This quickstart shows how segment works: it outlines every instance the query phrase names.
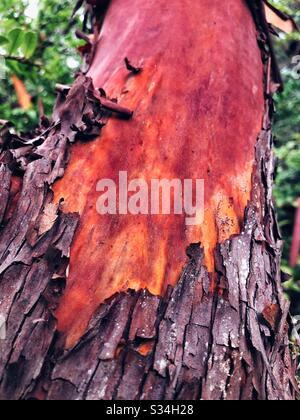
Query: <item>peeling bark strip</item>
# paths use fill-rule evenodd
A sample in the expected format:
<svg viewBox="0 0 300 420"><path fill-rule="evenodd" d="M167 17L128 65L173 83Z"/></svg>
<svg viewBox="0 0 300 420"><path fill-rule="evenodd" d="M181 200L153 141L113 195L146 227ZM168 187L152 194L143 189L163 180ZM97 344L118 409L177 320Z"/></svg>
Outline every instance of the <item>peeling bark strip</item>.
<svg viewBox="0 0 300 420"><path fill-rule="evenodd" d="M256 164L253 174L253 188L251 200L247 208L241 233L219 245L215 252L216 279L214 288L204 263L204 253L200 244L192 244L187 251L189 260L177 285L168 289L164 297L155 296L146 290L118 293L101 305L93 316L84 335L74 347L65 352L63 339L58 332L53 311L57 306L64 289L68 271L70 247L79 218L78 214L65 214L53 204L51 186L57 178L62 177L68 161L69 144L77 138L84 139L98 135L108 116L107 110L120 111L118 107L108 107L94 90L90 79L80 75L72 88L60 87L52 122L45 120L34 135L24 139L9 133L8 122L1 122L0 141L0 348L0 399L16 399L39 398L51 400L148 399L202 399L207 400L294 399L297 386L295 379L295 364L289 350L287 317L288 305L283 296L280 274L281 241L277 226L272 199L272 187L274 168L271 127L273 104L270 94L280 81L273 60L262 1L250 1L250 5L258 30L258 38L265 67L265 114L262 130L256 143ZM89 12L101 9L102 2L95 6L95 2L89 1ZM13 183L22 186L16 203ZM22 177L22 183L13 180Z"/></svg>

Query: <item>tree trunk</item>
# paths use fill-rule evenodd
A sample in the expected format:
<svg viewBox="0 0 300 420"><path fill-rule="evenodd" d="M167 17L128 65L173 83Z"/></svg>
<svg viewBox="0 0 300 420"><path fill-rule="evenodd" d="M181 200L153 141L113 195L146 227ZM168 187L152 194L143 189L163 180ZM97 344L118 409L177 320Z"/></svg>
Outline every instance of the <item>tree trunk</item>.
<svg viewBox="0 0 300 420"><path fill-rule="evenodd" d="M269 29L262 1L216 0L196 2L192 0L115 0L87 2L87 16L92 18L94 35L86 38L90 43L86 50L87 74L80 74L72 87L58 86L58 97L51 122L42 117L41 125L31 137L24 139L10 133L8 123L4 122L1 129L0 206L0 399L199 399L210 400L233 399L294 399L296 394L295 363L289 350L288 329L289 305L282 294L280 267L281 244L272 199L272 186L274 167L271 127L273 108L272 94L281 84L270 41ZM96 210L98 179L108 178L117 181L120 171L126 171L129 179L203 179L205 184L204 222L196 226L185 226L185 215L99 215Z"/></svg>

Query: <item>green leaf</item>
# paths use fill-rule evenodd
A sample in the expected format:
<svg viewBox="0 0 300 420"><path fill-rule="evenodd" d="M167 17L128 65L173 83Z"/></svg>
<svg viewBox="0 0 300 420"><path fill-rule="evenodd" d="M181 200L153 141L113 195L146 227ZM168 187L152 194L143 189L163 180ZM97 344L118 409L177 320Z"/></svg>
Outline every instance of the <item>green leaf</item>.
<svg viewBox="0 0 300 420"><path fill-rule="evenodd" d="M38 41L38 36L36 32L35 32L30 31L25 33L24 38L22 45L22 51L24 55L24 57L28 59L29 58L33 55L37 47Z"/></svg>
<svg viewBox="0 0 300 420"><path fill-rule="evenodd" d="M7 44L9 42L7 38L1 35L0 36L0 46Z"/></svg>
<svg viewBox="0 0 300 420"><path fill-rule="evenodd" d="M8 34L9 44L9 54L11 55L17 52L17 51L22 44L24 38L23 33L23 31L19 28L13 28Z"/></svg>

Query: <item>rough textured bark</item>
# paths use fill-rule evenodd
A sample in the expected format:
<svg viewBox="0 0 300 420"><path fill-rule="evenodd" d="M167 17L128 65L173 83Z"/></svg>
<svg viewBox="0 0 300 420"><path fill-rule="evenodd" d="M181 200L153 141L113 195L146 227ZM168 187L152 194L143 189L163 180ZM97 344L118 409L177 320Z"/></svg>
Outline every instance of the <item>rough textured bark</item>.
<svg viewBox="0 0 300 420"><path fill-rule="evenodd" d="M271 127L273 108L272 94L281 84L270 41L269 29L261 1L193 2L173 1L172 9L167 1L115 0L111 2L87 2L87 17L92 16L94 34L86 51L86 75L79 75L72 88L60 86L52 121L43 118L37 132L26 139L10 133L8 123L2 122L1 134L0 202L0 399L215 399L294 399L296 394L295 365L289 349L288 332L288 304L283 297L280 269L281 239L278 231L272 198L274 164ZM185 234L184 221L171 218L145 222L129 217L123 225L117 220L105 230L105 223L95 218L93 182L108 174L114 178L113 171L126 170L153 177L155 171L144 172L155 161L167 176L206 178L210 195L219 193L222 199L207 203L205 228ZM125 236L131 250L117 266L122 249L109 250L115 243L122 245L121 230L131 233ZM117 282L110 274L106 280L101 273L115 264ZM177 275L184 264L184 254L186 247L188 260L178 282ZM136 150L142 139L146 142L141 153ZM100 87L104 88L110 98L118 97L118 103L107 98ZM210 49L210 63L202 57ZM103 231L105 245L99 248ZM88 142L102 131L98 140ZM244 182L242 192L238 174ZM180 63L171 60L180 55ZM164 235L163 224L170 235ZM209 80L214 70L216 79ZM181 125L175 122L181 116ZM214 45L221 49L213 52Z"/></svg>

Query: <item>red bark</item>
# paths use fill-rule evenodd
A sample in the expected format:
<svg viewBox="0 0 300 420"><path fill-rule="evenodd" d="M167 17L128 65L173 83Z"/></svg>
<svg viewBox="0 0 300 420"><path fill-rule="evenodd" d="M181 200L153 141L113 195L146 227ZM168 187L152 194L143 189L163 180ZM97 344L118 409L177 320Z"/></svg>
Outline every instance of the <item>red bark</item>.
<svg viewBox="0 0 300 420"><path fill-rule="evenodd" d="M255 143L261 128L264 110L263 85L263 70L260 51L256 41L255 28L251 13L243 1L229 0L221 8L218 0L197 2L177 0L171 3L164 0L115 0L107 12L102 30L97 40L95 57L88 74L93 79L95 87L102 88L120 103L135 111L133 119L129 122L111 119L96 142L74 146L65 176L54 188L56 200L65 199L64 211L80 212L81 220L71 251L70 275L67 288L58 312L59 328L68 334L68 345L73 343L82 335L91 316L99 304L116 292L132 288L136 290L146 287L154 294L164 294L168 284L176 284L186 259L185 250L189 244L200 241L205 250L205 262L210 273L214 273L214 260L213 253L217 243L229 239L231 235L240 233L246 205L250 199ZM104 178L118 180L119 171L128 171L128 179L142 178L149 182L154 178L179 179L205 179L205 222L198 227L186 227L185 216L100 216L95 209L99 193L95 190L98 180ZM136 76L130 74L124 64L125 56L144 70ZM232 25L233 21L243 21L243 25ZM81 178L83 182L71 182Z"/></svg>

